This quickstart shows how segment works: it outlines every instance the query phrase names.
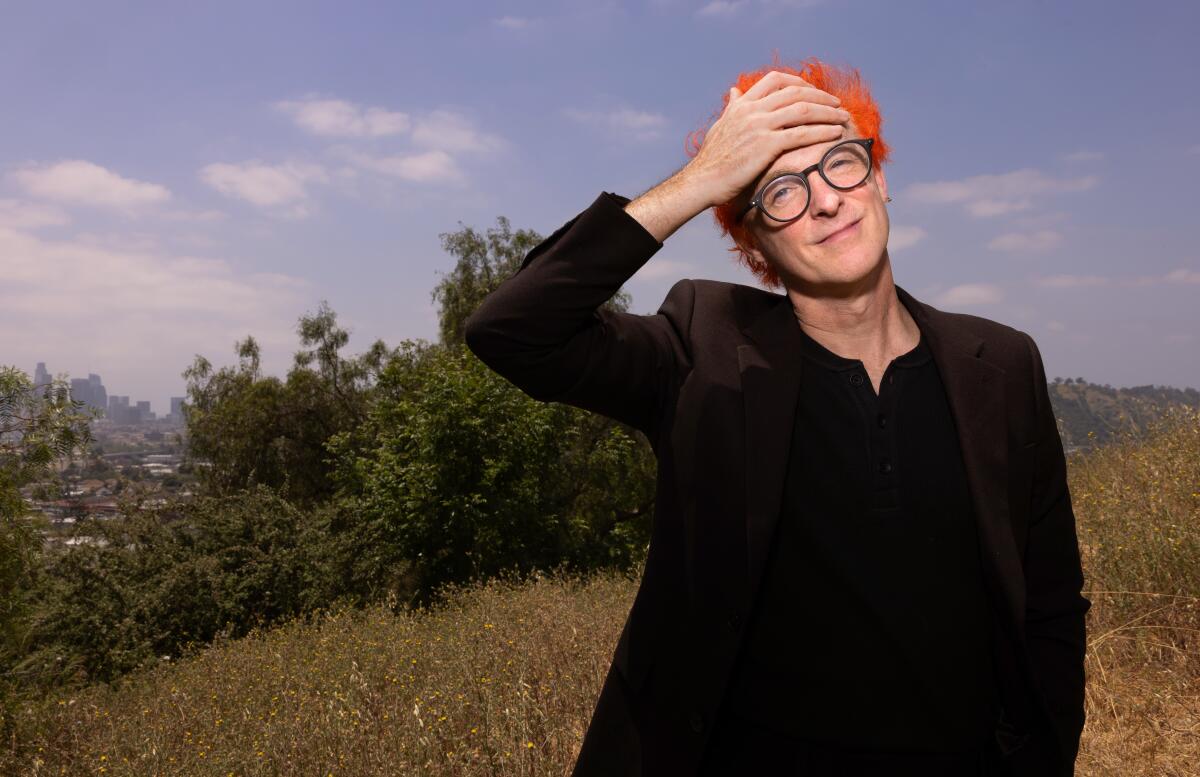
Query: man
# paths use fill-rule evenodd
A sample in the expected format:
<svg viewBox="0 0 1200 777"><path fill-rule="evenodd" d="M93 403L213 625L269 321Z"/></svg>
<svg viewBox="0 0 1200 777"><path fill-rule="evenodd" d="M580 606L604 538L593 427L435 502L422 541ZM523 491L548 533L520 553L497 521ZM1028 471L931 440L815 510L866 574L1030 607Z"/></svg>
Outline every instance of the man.
<svg viewBox="0 0 1200 777"><path fill-rule="evenodd" d="M888 251L887 183L878 109L857 74L809 61L800 73L787 67L742 76L685 168L633 201L607 192L527 254L521 268L486 299L466 324L466 344L487 364L533 397L597 411L645 432L658 458L656 508L645 571L576 762L575 775L799 774L806 775L1072 775L1083 722L1086 599L1063 455L1038 349L1028 334L980 317L938 311L894 284ZM783 285L783 295L739 284L687 279L674 284L656 315L633 315L600 308L685 222L710 207L744 263L765 285Z"/></svg>

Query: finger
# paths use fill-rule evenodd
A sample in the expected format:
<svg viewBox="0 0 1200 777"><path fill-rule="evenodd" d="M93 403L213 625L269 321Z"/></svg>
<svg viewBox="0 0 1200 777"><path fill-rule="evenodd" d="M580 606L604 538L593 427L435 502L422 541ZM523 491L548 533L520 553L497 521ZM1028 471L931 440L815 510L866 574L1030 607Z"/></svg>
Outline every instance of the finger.
<svg viewBox="0 0 1200 777"><path fill-rule="evenodd" d="M770 113L771 128L783 128L806 124L832 124L841 125L849 122L851 117L849 113L843 109L830 106L806 102L801 102L787 105Z"/></svg>
<svg viewBox="0 0 1200 777"><path fill-rule="evenodd" d="M789 104L801 101L839 107L841 103L840 99L829 93L808 85L789 85L767 95L758 102L762 108L769 111L775 110Z"/></svg>
<svg viewBox="0 0 1200 777"><path fill-rule="evenodd" d="M802 77L781 71L773 70L764 76L742 95L751 99L759 99L785 86L794 85L812 87Z"/></svg>
<svg viewBox="0 0 1200 777"><path fill-rule="evenodd" d="M780 154L790 150L820 143L828 142L842 137L845 127L841 124L807 124L798 126L782 128L774 131L772 135L775 140Z"/></svg>

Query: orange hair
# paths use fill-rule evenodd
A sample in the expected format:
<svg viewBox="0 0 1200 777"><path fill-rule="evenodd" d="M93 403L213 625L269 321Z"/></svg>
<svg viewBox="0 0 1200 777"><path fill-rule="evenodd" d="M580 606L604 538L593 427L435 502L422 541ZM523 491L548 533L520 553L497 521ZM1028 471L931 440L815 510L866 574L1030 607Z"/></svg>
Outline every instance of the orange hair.
<svg viewBox="0 0 1200 777"><path fill-rule="evenodd" d="M831 66L813 58L803 61L798 69L779 64L776 51L771 65L752 72L739 74L734 85L742 95L769 72L775 70L803 77L812 86L836 96L841 100L841 108L850 113L854 126L863 137L875 138L871 151L872 165L877 168L890 158L890 148L881 136L882 119L878 106L857 70L849 67L841 68ZM713 216L722 234L732 238L735 245L727 249L736 254L735 260L745 266L768 288L780 288L783 284L773 267L756 265L746 247L758 248L753 236L744 224L735 223L738 206L733 201L713 206ZM698 155L708 128L721 116L731 96L727 89L720 109L715 112L704 127L689 134L685 141L685 151L690 159Z"/></svg>

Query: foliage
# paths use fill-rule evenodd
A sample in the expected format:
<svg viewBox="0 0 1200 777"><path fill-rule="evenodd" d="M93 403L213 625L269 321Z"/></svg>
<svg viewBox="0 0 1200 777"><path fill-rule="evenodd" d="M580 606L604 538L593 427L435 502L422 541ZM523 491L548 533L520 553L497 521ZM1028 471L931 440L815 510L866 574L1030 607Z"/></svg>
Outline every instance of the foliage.
<svg viewBox="0 0 1200 777"><path fill-rule="evenodd" d="M264 484L244 491L154 507L124 499L119 518L82 523L75 533L76 544L51 553L34 629L32 648L21 669L43 686L74 682L109 681L161 656L178 656L193 644L203 646L219 634L235 637L313 609L332 600L330 567L337 564L328 537L327 513L301 511Z"/></svg>
<svg viewBox="0 0 1200 777"><path fill-rule="evenodd" d="M314 504L328 499L333 491L323 443L332 435L353 429L365 416L374 381L389 352L383 341L377 341L364 353L350 359L339 355L350 335L336 323L336 314L323 301L317 313L301 317L298 328L302 346L285 381L261 374L261 355L257 341L251 336L236 344L239 365L214 371L210 362L200 355L184 373L188 397L184 407L189 445L188 460L196 468L203 492L213 495L228 495L257 484L267 484L298 504Z"/></svg>
<svg viewBox="0 0 1200 777"><path fill-rule="evenodd" d="M71 457L91 444L90 419L94 416L83 410L83 403L71 400L67 382L58 378L45 386L35 386L24 372L10 366L0 366L0 674L0 735L8 735L18 679L14 667L27 650L31 604L31 585L39 578L41 549L39 525L27 516L28 507L20 489L46 479L59 459ZM55 490L53 483L41 487L44 496Z"/></svg>
<svg viewBox="0 0 1200 777"><path fill-rule="evenodd" d="M543 241L543 236L531 230L512 231L507 217L498 216L498 228L489 228L484 236L468 226L454 232L439 234L444 250L456 258L455 266L432 290L432 299L439 305L439 335L441 344L451 346L464 344L463 330L466 320L482 301L506 279L517 272L529 251ZM626 291L620 290L603 307L626 312L631 298Z"/></svg>
<svg viewBox="0 0 1200 777"><path fill-rule="evenodd" d="M409 343L380 376L379 395L366 424L365 436L373 441L372 448L356 453L335 436L329 448L336 457L340 497L359 522L354 545L362 549L357 578L378 581L396 594L422 601L440 584L488 577L510 568L526 573L562 562L579 569L610 565L628 567L645 553L654 494L654 458L647 442L629 429L569 406L535 401L488 368L464 347L425 347ZM404 569L412 575L405 591L388 571Z"/></svg>
<svg viewBox="0 0 1200 777"><path fill-rule="evenodd" d="M1181 389L1149 385L1115 389L1110 386L1088 383L1082 378L1056 378L1048 386L1055 417L1060 421L1060 434L1067 450L1090 449L1116 440L1123 435L1143 436L1160 417L1173 408L1188 407L1200 410L1200 392L1192 388Z"/></svg>
<svg viewBox="0 0 1200 777"><path fill-rule="evenodd" d="M1200 602L1200 472L1200 410L1182 407L1169 410L1141 436L1129 432L1103 447L1071 459L1071 494L1080 527L1078 540L1092 578L1103 581L1108 592L1148 592ZM1105 600L1119 611L1115 618L1131 614L1143 603L1105 594Z"/></svg>

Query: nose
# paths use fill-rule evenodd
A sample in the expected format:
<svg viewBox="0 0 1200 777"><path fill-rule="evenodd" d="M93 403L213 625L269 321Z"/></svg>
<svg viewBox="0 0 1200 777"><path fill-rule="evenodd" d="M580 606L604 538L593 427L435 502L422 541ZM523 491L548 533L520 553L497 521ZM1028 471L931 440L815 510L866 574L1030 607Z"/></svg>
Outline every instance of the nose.
<svg viewBox="0 0 1200 777"><path fill-rule="evenodd" d="M809 176L810 197L809 208L811 217L816 218L823 216L836 216L844 193L830 186L818 175Z"/></svg>

